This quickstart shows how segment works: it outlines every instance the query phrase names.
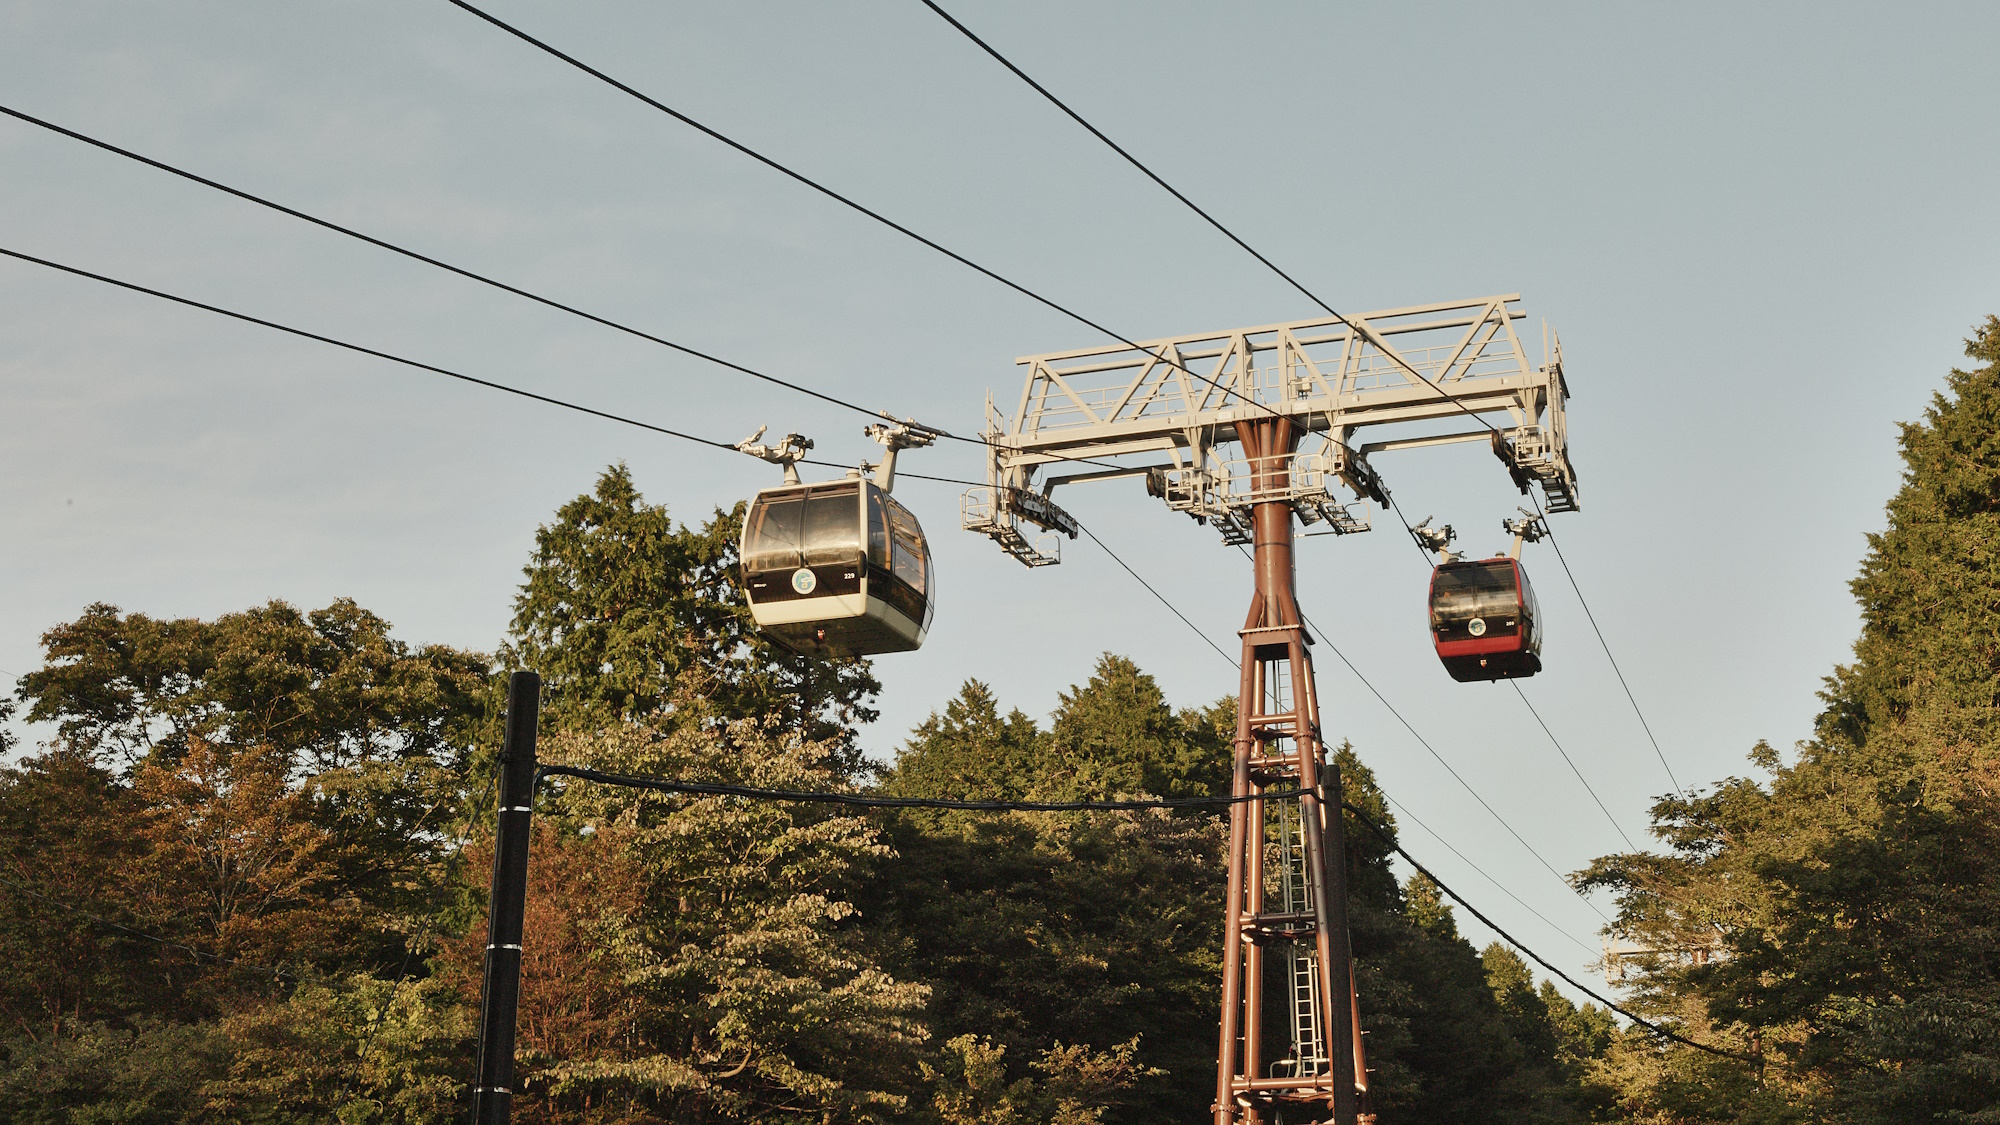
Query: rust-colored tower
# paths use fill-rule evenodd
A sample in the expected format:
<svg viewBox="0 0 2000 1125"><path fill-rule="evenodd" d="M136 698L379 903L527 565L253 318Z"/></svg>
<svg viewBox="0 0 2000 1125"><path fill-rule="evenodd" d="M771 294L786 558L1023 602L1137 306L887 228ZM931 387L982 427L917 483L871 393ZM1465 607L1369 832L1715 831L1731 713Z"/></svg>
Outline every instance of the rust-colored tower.
<svg viewBox="0 0 2000 1125"><path fill-rule="evenodd" d="M1269 1123L1279 1105L1293 1105L1339 1125L1366 1123L1366 1081L1347 925L1344 846L1338 765L1326 761L1307 634L1294 595L1293 510L1287 502L1256 503L1252 515L1256 591L1244 626L1232 793L1249 798L1268 791L1305 790L1302 797L1251 800L1231 806L1219 1060L1214 1117L1216 1125ZM1299 435L1287 418L1237 425L1258 494L1284 496Z"/></svg>

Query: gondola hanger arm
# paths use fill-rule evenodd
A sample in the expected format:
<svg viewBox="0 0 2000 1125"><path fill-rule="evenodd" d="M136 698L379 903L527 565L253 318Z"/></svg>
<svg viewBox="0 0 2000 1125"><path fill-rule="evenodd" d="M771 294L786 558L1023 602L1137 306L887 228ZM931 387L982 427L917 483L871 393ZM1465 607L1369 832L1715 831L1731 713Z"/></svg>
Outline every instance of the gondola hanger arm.
<svg viewBox="0 0 2000 1125"><path fill-rule="evenodd" d="M795 433L788 434L780 441L773 445L760 444L759 440L769 427L761 425L752 435L734 445L735 450L782 467L786 484L797 484L801 481L795 464L815 446L811 440Z"/></svg>

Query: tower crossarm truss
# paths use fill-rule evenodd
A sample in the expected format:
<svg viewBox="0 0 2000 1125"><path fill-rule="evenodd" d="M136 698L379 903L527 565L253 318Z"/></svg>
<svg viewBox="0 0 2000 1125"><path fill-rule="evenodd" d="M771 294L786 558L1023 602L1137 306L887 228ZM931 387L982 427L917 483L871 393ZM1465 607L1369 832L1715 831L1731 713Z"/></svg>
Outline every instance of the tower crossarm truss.
<svg viewBox="0 0 2000 1125"><path fill-rule="evenodd" d="M989 485L966 496L965 526L991 537L1031 566L1057 561L1048 551L1029 545L1020 524L1075 535L1074 524L1049 496L1060 483L1143 476L1151 493L1238 543L1247 540L1252 505L1283 501L1307 524L1323 523L1337 534L1368 530L1367 518L1334 495L1335 485L1384 505L1388 494L1369 459L1376 453L1463 441L1488 442L1523 492L1537 486L1550 513L1578 510L1578 487L1567 449L1560 342L1544 332L1542 363L1533 363L1517 332L1519 295L1504 295L1307 320L1023 357L1027 380L1011 415L988 403ZM1284 496L1263 494L1249 460L1221 456L1244 423L1287 419L1305 439L1289 463Z"/></svg>

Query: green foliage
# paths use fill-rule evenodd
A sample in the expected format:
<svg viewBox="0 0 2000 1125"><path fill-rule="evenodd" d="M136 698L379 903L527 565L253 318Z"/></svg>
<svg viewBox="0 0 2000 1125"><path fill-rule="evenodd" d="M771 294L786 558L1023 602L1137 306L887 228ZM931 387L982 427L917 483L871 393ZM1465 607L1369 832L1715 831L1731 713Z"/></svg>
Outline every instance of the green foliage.
<svg viewBox="0 0 2000 1125"><path fill-rule="evenodd" d="M160 621L98 602L76 621L55 627L43 636L48 665L21 678L16 691L31 703L28 720L56 722L65 742L82 752L132 762L157 752L176 757L194 737L218 744L269 746L284 754L297 770L316 772L374 761L448 757L470 743L480 716L486 661L480 655L433 645L414 649L390 637L388 623L345 598L305 615L281 601L207 622L191 619Z"/></svg>
<svg viewBox="0 0 2000 1125"><path fill-rule="evenodd" d="M493 748L495 684L479 654L396 642L384 621L344 600L307 614L278 602L212 620L161 621L100 605L46 635L49 660L19 691L33 718L58 724L58 740L0 777L0 1117L35 1121L431 1122L454 1115L468 1071L485 936L478 922L491 844L477 837L460 857L456 828L482 800ZM1225 819L1203 812L848 817L826 807L673 796L572 782L544 787L531 854L515 1107L522 1122L916 1122L1078 1125L1200 1118L1213 1093ZM539 531L504 660L542 670L549 691L543 758L627 772L795 789L855 788L867 775L854 737L877 687L867 664L808 661L757 638L735 590L737 512L678 528L615 466ZM1659 1079L1619 1104L1646 1109L1671 1089L1674 1058L1617 1035L1596 1008L1575 1009L1505 954L1472 950L1429 883L1397 884L1390 846L1349 814L1343 821L1363 1013L1382 1122L1569 1122L1597 1112L1626 1071ZM895 795L1060 798L1221 793L1229 783L1234 704L1176 709L1134 661L1106 653L1042 727L974 679L915 731L880 788ZM1393 835L1395 822L1368 766L1345 744L1335 752L1344 798ZM1888 1021L1855 1027L1980 1042L1978 1012L1927 1008L1920 1029Z"/></svg>
<svg viewBox="0 0 2000 1125"><path fill-rule="evenodd" d="M1994 752L2000 680L2000 318L1988 318L1966 350L1982 366L1954 371L1922 420L1901 429L1904 480L1852 586L1865 620L1852 663L1828 678L1817 732L1789 765L1762 743L1749 756L1766 781L1732 777L1705 793L1667 798L1654 809L1655 831L1670 853L1605 857L1586 872L1587 882L1620 890L1619 929L1659 953L1643 959L1635 1002L1735 1050L1762 1050L1763 1069L1671 1051L1623 1062L1624 1101L1661 1121L1818 1120L1846 1123L2000 1120L2000 1071L1992 1045L2000 1017L2000 760Z"/></svg>
<svg viewBox="0 0 2000 1125"><path fill-rule="evenodd" d="M1154 680L1129 659L1107 653L1100 657L1089 681L1062 694L1037 772L1038 792L1047 800L1104 799L1119 793L1145 793L1174 797L1228 792L1235 721L1232 704L1175 713Z"/></svg>
<svg viewBox="0 0 2000 1125"><path fill-rule="evenodd" d="M1219 968L1222 823L1216 818L1149 813L980 815L917 812L889 820L895 854L860 900L890 964L933 985L928 1017L940 1039L974 1036L1016 1060L1031 1060L1065 1042L1087 1052L1100 1045L1136 1042L1134 1087L1112 1118L1127 1121L1178 1113L1212 1098L1216 983ZM1017 709L1003 719L990 689L975 680L916 730L884 780L885 791L903 796L983 796L1063 800L1165 791L1188 794L1227 784L1228 740L1214 710L1174 712L1153 681L1127 659L1106 654L1089 682L1063 694L1053 732L1044 732ZM1120 717L1129 707L1138 719L1127 730ZM931 1066L968 1066L970 1055Z"/></svg>
<svg viewBox="0 0 2000 1125"><path fill-rule="evenodd" d="M254 1123L331 1119L343 1125L412 1125L449 1119L460 1107L471 1068L468 1034L472 1031L471 1011L442 980L395 983L360 975L334 983L312 982L297 988L284 1002L250 1009L221 1022L232 1053L226 1074L204 1086L208 1112L214 1120Z"/></svg>
<svg viewBox="0 0 2000 1125"><path fill-rule="evenodd" d="M1037 782L1037 763L1042 750L1041 733L1033 720L1016 708L1003 718L991 689L979 680L968 680L940 714L934 713L914 731L890 770L883 771L882 791L897 796L959 795L967 799L994 800L1025 799Z"/></svg>
<svg viewBox="0 0 2000 1125"><path fill-rule="evenodd" d="M1004 1059L1006 1048L985 1038L967 1034L949 1039L937 1063L920 1063L923 1079L932 1090L931 1107L939 1125L1093 1125L1142 1072L1135 1064L1136 1038L1104 1052L1055 1044L1032 1063L1034 1074L1009 1083Z"/></svg>
<svg viewBox="0 0 2000 1125"><path fill-rule="evenodd" d="M926 996L923 986L898 981L872 962L851 923L856 910L847 896L858 865L885 854L875 829L864 820L803 807L728 798L687 798L583 784L561 798L561 814L579 827L614 835L637 883L628 911L599 914L596 930L616 971L616 990L635 998L624 1035L587 1057L551 1058L528 1076L528 1087L547 1091L553 1105L620 1104L680 1121L870 1121L902 1108L916 1048L927 1034L915 1017ZM783 734L770 722L677 722L664 729L633 724L556 738L545 757L617 771L792 789L829 789L844 785L833 747ZM677 696L676 713L700 711L702 690Z"/></svg>
<svg viewBox="0 0 2000 1125"><path fill-rule="evenodd" d="M144 1019L136 1028L118 1028L100 1022L80 1023L60 1034L8 1040L0 1067L0 1105L5 1107L7 1121L20 1125L162 1125L210 1119L204 1087L226 1068L229 1050L226 1037L213 1025L179 1025Z"/></svg>
<svg viewBox="0 0 2000 1125"><path fill-rule="evenodd" d="M713 707L730 716L769 715L811 740L836 744L844 770L859 768L853 727L876 718L867 703L881 689L866 660L825 661L800 655L764 639L753 627L740 592L736 551L743 508L717 513L701 528L674 527L664 507L646 504L624 464L603 471L593 491L568 502L536 534L536 548L515 603L510 642L501 657L509 667L533 668L544 677L545 717L555 727L587 731L633 719L657 721L667 712L683 674L697 673L705 680Z"/></svg>

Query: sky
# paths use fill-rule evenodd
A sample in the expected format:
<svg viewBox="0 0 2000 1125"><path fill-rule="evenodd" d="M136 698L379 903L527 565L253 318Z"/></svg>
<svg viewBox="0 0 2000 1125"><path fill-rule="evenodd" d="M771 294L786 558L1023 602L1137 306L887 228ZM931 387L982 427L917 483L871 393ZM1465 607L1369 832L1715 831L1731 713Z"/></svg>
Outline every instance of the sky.
<svg viewBox="0 0 2000 1125"><path fill-rule="evenodd" d="M1318 628L1323 727L1352 743L1396 802L1409 850L1526 945L1585 980L1611 903L1574 895L1558 877L1643 837L1657 795L1755 771L1744 756L1759 739L1785 750L1810 734L1821 679L1848 656L1860 622L1847 586L1898 482L1897 424L1920 419L1978 322L2000 310L1998 85L1986 51L2000 29L1994 5L957 3L954 14L1339 310L1362 311L1518 291L1531 341L1544 318L1562 334L1582 510L1553 520L1580 598L1547 543L1523 554L1548 618L1544 673L1516 687L1453 683L1434 660L1423 622L1427 569L1382 512L1370 534L1301 542L1299 598ZM972 433L985 398L1019 395L1014 357L1102 343L1105 338L855 214L443 2L124 3L0 1L0 103L838 397ZM402 639L491 651L503 636L536 528L616 461L678 519L698 522L777 479L764 463L496 393L15 261L0 260L0 683L40 665L39 635L98 601L159 617L210 617L278 599L309 609L349 596L392 621ZM492 3L491 12L994 270L1137 339L1312 317L1316 308L1041 100L915 0L822 4ZM0 121L0 246L727 443L763 426L810 435L828 461L873 459L858 416L479 286L11 119ZM1063 565L1030 571L958 527L959 488L907 479L896 490L931 532L940 582L935 623L921 654L879 658L881 716L862 741L882 761L969 677L1044 719L1105 651L1133 657L1183 707L1234 694L1236 672L1207 642L1232 650L1251 587L1243 557L1127 480L1066 489L1058 498L1195 625L1191 630L1088 540L1067 544ZM1519 500L1489 452L1464 445L1377 462L1405 514L1456 525L1467 548L1491 551ZM908 452L904 470L978 478L976 447ZM1592 630L1587 604L1659 745L1657 756Z"/></svg>

